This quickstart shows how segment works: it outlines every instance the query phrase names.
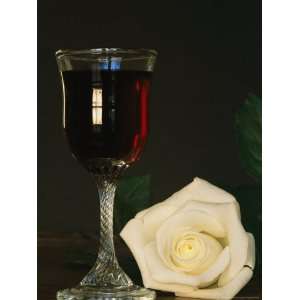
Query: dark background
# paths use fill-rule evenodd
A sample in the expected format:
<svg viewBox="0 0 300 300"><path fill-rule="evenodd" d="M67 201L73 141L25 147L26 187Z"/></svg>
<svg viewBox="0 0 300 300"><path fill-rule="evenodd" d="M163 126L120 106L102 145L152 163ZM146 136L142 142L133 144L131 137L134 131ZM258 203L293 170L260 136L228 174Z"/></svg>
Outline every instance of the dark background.
<svg viewBox="0 0 300 300"><path fill-rule="evenodd" d="M254 183L246 174L240 164L234 130L234 114L249 92L261 95L261 2L255 0L241 1L205 0L173 1L71 1L43 0L38 3L38 227L40 231L93 231L97 230L98 205L95 185L82 167L72 158L63 134L62 125L62 107L61 88L54 53L59 48L70 48L121 47L126 48L155 48L159 53L155 70L150 102L150 126L151 130L148 143L141 160L127 171L127 175L152 174L152 201L157 203L188 183L197 175L216 184L233 187L242 186L250 186Z"/></svg>

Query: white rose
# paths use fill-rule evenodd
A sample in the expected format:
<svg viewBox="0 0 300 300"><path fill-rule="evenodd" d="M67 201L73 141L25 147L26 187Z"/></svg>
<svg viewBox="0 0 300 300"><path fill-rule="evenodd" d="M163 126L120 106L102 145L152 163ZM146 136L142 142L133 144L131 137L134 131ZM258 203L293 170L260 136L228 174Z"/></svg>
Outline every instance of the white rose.
<svg viewBox="0 0 300 300"><path fill-rule="evenodd" d="M233 196L221 189L199 178L195 178L194 181L164 201L138 213L135 217L128 222L121 232L121 236L132 252L141 272L143 282L145 287L164 291L174 292L177 296L210 299L231 299L241 290L252 277L255 261L255 248L253 235L245 231L241 223L239 205Z"/></svg>

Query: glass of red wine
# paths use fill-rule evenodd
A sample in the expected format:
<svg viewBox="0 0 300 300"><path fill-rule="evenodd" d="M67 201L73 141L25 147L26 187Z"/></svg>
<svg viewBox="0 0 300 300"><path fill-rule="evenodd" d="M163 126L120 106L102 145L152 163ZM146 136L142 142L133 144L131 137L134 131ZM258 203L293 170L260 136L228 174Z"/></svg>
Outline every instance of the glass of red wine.
<svg viewBox="0 0 300 300"><path fill-rule="evenodd" d="M63 127L72 153L75 157L94 178L98 187L100 207L100 245L96 263L90 271L76 287L56 292L58 300L132 299L141 299L146 300L155 298L155 292L135 285L120 267L115 254L113 239L113 214L114 198L117 181L126 168L139 159L147 138L148 130L148 101L152 74L157 54L156 50L142 49L99 48L86 50L60 50L56 52L56 57L59 71L61 75L63 94Z"/></svg>

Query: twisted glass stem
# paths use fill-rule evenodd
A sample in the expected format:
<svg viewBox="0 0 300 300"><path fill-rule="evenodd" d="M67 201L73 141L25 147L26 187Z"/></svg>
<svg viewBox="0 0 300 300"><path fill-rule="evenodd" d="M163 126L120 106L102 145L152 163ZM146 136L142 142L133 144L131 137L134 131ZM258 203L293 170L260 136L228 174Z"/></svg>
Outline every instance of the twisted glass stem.
<svg viewBox="0 0 300 300"><path fill-rule="evenodd" d="M124 168L124 166L116 166L104 167L101 172L98 172L93 174L96 180L99 194L100 206L100 245L97 259L94 266L81 282L80 285L87 286L96 286L109 289L114 288L121 288L128 287L133 285L132 281L120 267L115 254L113 238L113 210L117 179Z"/></svg>

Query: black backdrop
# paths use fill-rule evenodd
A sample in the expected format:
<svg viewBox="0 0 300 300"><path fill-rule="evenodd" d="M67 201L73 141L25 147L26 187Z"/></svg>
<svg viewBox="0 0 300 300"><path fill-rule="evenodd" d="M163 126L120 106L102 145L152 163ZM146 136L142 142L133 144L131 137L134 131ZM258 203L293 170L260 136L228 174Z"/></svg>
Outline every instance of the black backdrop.
<svg viewBox="0 0 300 300"><path fill-rule="evenodd" d="M261 2L256 0L232 1L219 0L159 1L72 1L42 0L38 4L38 230L67 231L75 230L92 231L97 229L98 206L96 188L88 175L71 156L63 135L61 118L62 112L61 88L54 55L55 50L62 48L93 48L97 47L154 48L159 52L152 88L150 110L151 131L146 149L140 161L127 171L127 175L152 174L152 202L160 201L189 182L197 175L214 183L228 186L251 185L252 181L241 168L234 132L234 114L249 92L261 95Z"/></svg>

